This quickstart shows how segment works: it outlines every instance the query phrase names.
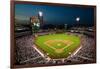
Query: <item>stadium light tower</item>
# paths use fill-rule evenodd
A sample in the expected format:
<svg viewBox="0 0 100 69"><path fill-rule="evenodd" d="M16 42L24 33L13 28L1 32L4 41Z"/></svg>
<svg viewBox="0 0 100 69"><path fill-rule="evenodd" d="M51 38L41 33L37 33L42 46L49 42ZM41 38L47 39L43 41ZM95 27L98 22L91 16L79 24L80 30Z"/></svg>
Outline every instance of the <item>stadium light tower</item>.
<svg viewBox="0 0 100 69"><path fill-rule="evenodd" d="M80 21L80 17L76 17L76 21L79 22Z"/></svg>
<svg viewBox="0 0 100 69"><path fill-rule="evenodd" d="M39 15L40 17L44 15L43 14L40 10L39 12Z"/></svg>
<svg viewBox="0 0 100 69"><path fill-rule="evenodd" d="M67 24L64 24L65 32L67 29Z"/></svg>
<svg viewBox="0 0 100 69"><path fill-rule="evenodd" d="M76 17L76 21L78 26L79 26L80 17Z"/></svg>
<svg viewBox="0 0 100 69"><path fill-rule="evenodd" d="M43 22L43 12L41 11L38 12L38 16L41 26Z"/></svg>

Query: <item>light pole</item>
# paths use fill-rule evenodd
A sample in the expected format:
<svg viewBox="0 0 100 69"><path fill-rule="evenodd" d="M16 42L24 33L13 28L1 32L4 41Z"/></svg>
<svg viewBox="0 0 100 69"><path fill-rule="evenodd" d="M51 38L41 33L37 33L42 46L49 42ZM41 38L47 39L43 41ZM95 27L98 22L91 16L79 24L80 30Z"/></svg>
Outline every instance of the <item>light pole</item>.
<svg viewBox="0 0 100 69"><path fill-rule="evenodd" d="M41 26L42 26L43 22L43 12L41 11L38 12L38 17L40 25ZM42 27L40 27L40 28L41 28Z"/></svg>
<svg viewBox="0 0 100 69"><path fill-rule="evenodd" d="M67 28L67 24L64 25L65 31L66 33Z"/></svg>
<svg viewBox="0 0 100 69"><path fill-rule="evenodd" d="M78 22L79 24L80 18L81 17L76 17L77 24Z"/></svg>
<svg viewBox="0 0 100 69"><path fill-rule="evenodd" d="M44 15L43 14L40 10L39 12L39 15L40 17Z"/></svg>
<svg viewBox="0 0 100 69"><path fill-rule="evenodd" d="M79 26L80 17L76 17L77 27Z"/></svg>

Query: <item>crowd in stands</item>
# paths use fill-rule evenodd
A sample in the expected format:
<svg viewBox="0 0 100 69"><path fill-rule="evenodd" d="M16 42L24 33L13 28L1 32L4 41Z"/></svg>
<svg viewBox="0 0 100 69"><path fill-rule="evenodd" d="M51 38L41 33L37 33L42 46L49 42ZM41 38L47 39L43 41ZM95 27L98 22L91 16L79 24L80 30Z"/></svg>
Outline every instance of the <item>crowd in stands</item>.
<svg viewBox="0 0 100 69"><path fill-rule="evenodd" d="M19 64L66 64L75 62L82 63L87 62L91 62L95 60L95 42L94 38L86 36L87 35L83 35L81 38L81 44L82 48L80 49L78 53L68 58L64 59L64 61L60 60L52 60L52 59L48 61L43 57L35 50L33 46L34 46L34 39L33 35L26 35L28 36L24 36L22 37L16 38L16 49L15 53L16 57L16 62L14 63ZM50 32L46 33L41 33L41 35L44 35L49 33ZM40 33L39 34L40 36Z"/></svg>
<svg viewBox="0 0 100 69"><path fill-rule="evenodd" d="M71 57L67 60L75 61L76 63L76 61L80 63L92 62L95 61L95 54L96 56L95 51L95 42L94 38L89 37L85 35L81 38L81 44L82 48L81 48L79 52L78 50L78 53L72 57Z"/></svg>
<svg viewBox="0 0 100 69"><path fill-rule="evenodd" d="M16 56L16 62L17 64L21 64L26 63L26 62L31 60L32 61L31 59L41 56L32 46L33 46L33 38L35 37L31 36L27 36L23 37L19 38L21 39L17 38L16 39L16 54L15 52Z"/></svg>

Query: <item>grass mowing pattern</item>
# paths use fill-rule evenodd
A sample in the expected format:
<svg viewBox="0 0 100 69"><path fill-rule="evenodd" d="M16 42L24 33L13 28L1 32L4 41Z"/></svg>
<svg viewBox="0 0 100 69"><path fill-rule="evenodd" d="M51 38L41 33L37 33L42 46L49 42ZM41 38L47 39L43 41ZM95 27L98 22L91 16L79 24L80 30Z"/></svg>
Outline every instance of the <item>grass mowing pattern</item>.
<svg viewBox="0 0 100 69"><path fill-rule="evenodd" d="M79 46L80 42L80 38L79 37L74 35L60 34L48 34L50 35L45 35L39 36L36 38L35 43L39 49L42 49L40 50L45 51L43 52L47 54L48 52L48 56L54 59L65 58L69 56L71 52L72 54L74 50L75 51ZM70 41L71 43L71 44L63 42L64 41ZM46 45L47 40L48 42ZM58 53L57 51L58 49ZM60 51L62 52L59 52Z"/></svg>

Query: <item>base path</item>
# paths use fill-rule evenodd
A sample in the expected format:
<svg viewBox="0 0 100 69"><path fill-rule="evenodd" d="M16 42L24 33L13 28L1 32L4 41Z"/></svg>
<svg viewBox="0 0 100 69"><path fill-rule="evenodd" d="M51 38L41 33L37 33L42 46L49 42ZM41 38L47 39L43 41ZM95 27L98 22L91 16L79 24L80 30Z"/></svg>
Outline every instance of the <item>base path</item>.
<svg viewBox="0 0 100 69"><path fill-rule="evenodd" d="M72 43L73 45L73 42L68 40L49 40L43 43L45 44L49 47L53 49L56 53L62 53L65 48L68 48ZM52 43L53 44L54 43L56 42L60 43L58 42L62 42L67 45L62 48L58 49L57 49L50 44ZM60 44L57 45L60 46Z"/></svg>

